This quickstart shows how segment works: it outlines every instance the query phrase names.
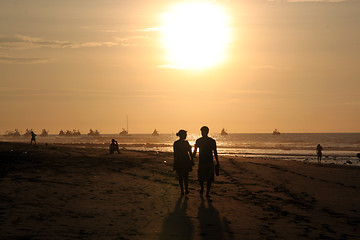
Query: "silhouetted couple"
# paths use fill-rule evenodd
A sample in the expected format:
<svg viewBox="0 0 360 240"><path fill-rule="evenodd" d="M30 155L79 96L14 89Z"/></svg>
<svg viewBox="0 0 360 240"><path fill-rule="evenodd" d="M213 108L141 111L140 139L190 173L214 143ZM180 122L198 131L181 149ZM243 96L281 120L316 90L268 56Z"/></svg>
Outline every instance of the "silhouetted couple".
<svg viewBox="0 0 360 240"><path fill-rule="evenodd" d="M212 181L214 181L215 167L219 170L219 163L216 145L216 141L208 136L209 128L204 126L200 129L201 131L202 137L196 140L195 147L193 152L191 152L191 147L187 140L186 141L187 133L185 130L181 130L176 134L180 139L174 142L174 169L178 175L179 183L181 190L182 195L189 193L188 186L188 180L189 172L191 172L194 165L193 159L195 158L198 148L199 150L198 179L201 187L200 191L200 195L202 195L204 191L204 182L208 183L207 184L206 193L206 197L210 197L210 190ZM216 167L214 164L213 157L215 157L216 161Z"/></svg>

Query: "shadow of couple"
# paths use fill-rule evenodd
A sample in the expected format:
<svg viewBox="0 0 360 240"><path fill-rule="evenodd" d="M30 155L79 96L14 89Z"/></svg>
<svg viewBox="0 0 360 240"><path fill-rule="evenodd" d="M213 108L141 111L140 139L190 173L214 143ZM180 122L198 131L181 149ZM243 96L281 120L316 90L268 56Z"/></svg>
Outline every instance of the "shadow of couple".
<svg viewBox="0 0 360 240"><path fill-rule="evenodd" d="M190 217L186 213L188 206L188 197L180 197L177 201L174 209L164 220L161 233L160 234L160 240L192 240L194 237L194 226L192 221ZM213 205L211 200L202 198L198 209L199 233L201 239L214 240L230 240L234 238L227 233L231 232L229 227L225 218L221 219L220 214Z"/></svg>

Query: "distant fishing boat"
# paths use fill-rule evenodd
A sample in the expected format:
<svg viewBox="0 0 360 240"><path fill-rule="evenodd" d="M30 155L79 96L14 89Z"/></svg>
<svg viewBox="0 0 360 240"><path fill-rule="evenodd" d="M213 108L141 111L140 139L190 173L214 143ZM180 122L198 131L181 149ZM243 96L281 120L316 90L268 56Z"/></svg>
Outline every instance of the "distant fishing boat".
<svg viewBox="0 0 360 240"><path fill-rule="evenodd" d="M65 136L65 132L62 130L61 129L58 135L61 136Z"/></svg>
<svg viewBox="0 0 360 240"><path fill-rule="evenodd" d="M48 132L50 132L45 129L43 129L41 134L40 135L40 136L45 137L49 136L48 135Z"/></svg>
<svg viewBox="0 0 360 240"><path fill-rule="evenodd" d="M221 135L224 136L228 135L228 134L224 128L223 128L221 132Z"/></svg>
<svg viewBox="0 0 360 240"><path fill-rule="evenodd" d="M122 127L122 131L118 134L121 136L129 136L128 131L123 128Z"/></svg>
<svg viewBox="0 0 360 240"><path fill-rule="evenodd" d="M67 130L65 134L66 137L71 137L80 136L81 134L79 130L72 130L74 131Z"/></svg>
<svg viewBox="0 0 360 240"><path fill-rule="evenodd" d="M130 136L128 129L128 116L127 119L127 127L126 131L123 127L122 130L119 134L121 136Z"/></svg>
<svg viewBox="0 0 360 240"><path fill-rule="evenodd" d="M91 136L99 136L100 134L98 130L92 131L94 130L90 129L88 135Z"/></svg>
<svg viewBox="0 0 360 240"><path fill-rule="evenodd" d="M279 129L275 129L272 134L275 135L280 135L281 133L277 130Z"/></svg>
<svg viewBox="0 0 360 240"><path fill-rule="evenodd" d="M32 136L31 131L32 133L32 129L26 129L26 131L24 135L22 136L27 137L28 137Z"/></svg>
<svg viewBox="0 0 360 240"><path fill-rule="evenodd" d="M3 135L6 137L17 137L21 136L21 135L18 129L13 130L15 131L5 131L7 132Z"/></svg>
<svg viewBox="0 0 360 240"><path fill-rule="evenodd" d="M155 129L152 134L152 136L159 136L159 134L156 129Z"/></svg>

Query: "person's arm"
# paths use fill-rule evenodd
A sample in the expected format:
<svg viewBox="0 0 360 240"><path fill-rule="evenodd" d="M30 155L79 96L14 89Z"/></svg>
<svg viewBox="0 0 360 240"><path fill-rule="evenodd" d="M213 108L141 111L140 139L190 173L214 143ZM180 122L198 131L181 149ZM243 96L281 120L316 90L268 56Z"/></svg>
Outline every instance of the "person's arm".
<svg viewBox="0 0 360 240"><path fill-rule="evenodd" d="M177 155L176 152L175 144L174 142L173 148L174 156L173 154L174 158L173 169L175 172L176 168Z"/></svg>
<svg viewBox="0 0 360 240"><path fill-rule="evenodd" d="M189 142L187 142L188 146L187 154L188 154L192 163L192 165L194 165L194 161L192 156L191 145L190 146Z"/></svg>
<svg viewBox="0 0 360 240"><path fill-rule="evenodd" d="M198 147L197 142L195 144L194 151L192 155L192 159L194 159L196 156L197 151Z"/></svg>
<svg viewBox="0 0 360 240"><path fill-rule="evenodd" d="M219 165L218 154L217 153L217 149L216 142L214 142L214 148L213 152L214 150L214 154L217 164L218 165Z"/></svg>

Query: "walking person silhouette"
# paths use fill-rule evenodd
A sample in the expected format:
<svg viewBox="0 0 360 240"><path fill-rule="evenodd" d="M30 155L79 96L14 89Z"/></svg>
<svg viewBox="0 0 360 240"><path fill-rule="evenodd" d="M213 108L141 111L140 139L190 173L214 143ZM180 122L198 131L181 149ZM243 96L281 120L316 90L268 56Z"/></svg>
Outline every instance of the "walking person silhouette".
<svg viewBox="0 0 360 240"><path fill-rule="evenodd" d="M202 137L196 140L195 148L192 156L194 159L199 148L199 156L198 175L198 179L201 187L200 192L201 197L204 191L204 182L207 181L207 186L206 197L210 198L210 190L212 181L214 181L214 165L213 156L216 160L216 167L219 168L219 163L216 144L216 141L208 136L209 130L208 126L204 126L200 129L201 131Z"/></svg>
<svg viewBox="0 0 360 240"><path fill-rule="evenodd" d="M31 142L30 145L31 143L32 145L33 141L36 146L36 141L35 137L37 136L32 130L31 133Z"/></svg>
<svg viewBox="0 0 360 240"><path fill-rule="evenodd" d="M188 185L188 176L190 171L192 171L193 162L191 156L191 147L188 141L186 140L185 140L187 136L187 132L184 130L178 130L180 131L176 134L179 138L179 140L175 141L173 145L174 153L174 165L173 170L176 171L177 175L178 175L179 185L181 189L181 195L188 194L189 194ZM185 187L185 193L184 190L184 185Z"/></svg>
<svg viewBox="0 0 360 240"><path fill-rule="evenodd" d="M322 153L323 148L322 147L319 143L316 148L317 157L318 161L318 163L321 163Z"/></svg>

